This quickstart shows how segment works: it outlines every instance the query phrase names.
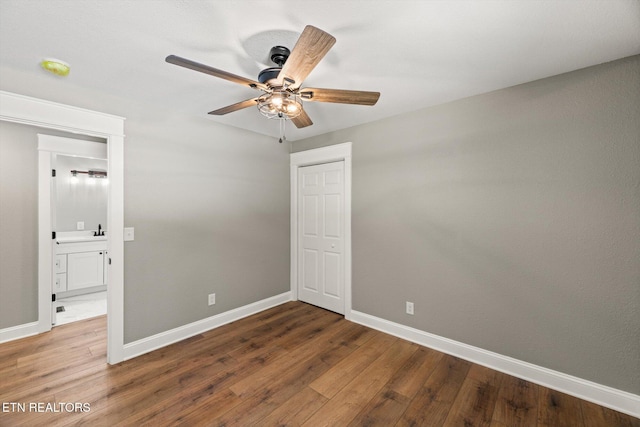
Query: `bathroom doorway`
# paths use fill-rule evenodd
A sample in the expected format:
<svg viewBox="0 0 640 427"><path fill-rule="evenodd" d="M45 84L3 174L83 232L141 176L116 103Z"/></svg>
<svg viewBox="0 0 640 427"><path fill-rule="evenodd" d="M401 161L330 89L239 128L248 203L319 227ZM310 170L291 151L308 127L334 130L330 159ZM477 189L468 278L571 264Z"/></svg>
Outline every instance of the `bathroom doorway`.
<svg viewBox="0 0 640 427"><path fill-rule="evenodd" d="M39 228L51 236L50 240L40 241L40 251L48 261L46 270L50 285L46 299L50 327L95 315L106 314L106 284L108 267L107 236L103 226L107 226L108 196L108 154L106 140L98 137L85 137L81 139L38 133L38 156Z"/></svg>
<svg viewBox="0 0 640 427"><path fill-rule="evenodd" d="M51 195L52 230L56 234L52 251L54 255L52 299L52 326L57 326L98 316L107 314L108 252L107 209L108 191L107 156L105 143L75 140L64 141L69 146L73 144L81 144L82 149L78 152L86 152L87 144L93 144L94 157L75 155L51 153L52 174Z"/></svg>

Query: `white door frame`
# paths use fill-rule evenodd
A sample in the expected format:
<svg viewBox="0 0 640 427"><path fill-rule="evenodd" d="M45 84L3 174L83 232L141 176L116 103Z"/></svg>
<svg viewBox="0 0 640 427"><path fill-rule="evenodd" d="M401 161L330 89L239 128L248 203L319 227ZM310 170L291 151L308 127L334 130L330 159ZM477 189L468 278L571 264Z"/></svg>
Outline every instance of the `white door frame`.
<svg viewBox="0 0 640 427"><path fill-rule="evenodd" d="M107 323L107 363L114 364L124 361L124 247L123 242L124 222L124 187L123 180L124 158L123 154L124 136L124 118L7 92L0 90L0 120L104 138L107 142L109 187L107 220L109 227L108 252L112 261L108 272L110 281L107 291L108 314ZM26 328L21 331L25 335L49 331L51 327L51 315L50 311L52 283L52 254L50 230L39 230L38 278L39 282L38 303L38 322L30 329ZM44 203L41 199L39 194L39 203Z"/></svg>
<svg viewBox="0 0 640 427"><path fill-rule="evenodd" d="M59 154L106 160L108 162L107 144L103 143L56 136L38 133L38 198L38 214L39 244L44 244L51 247L46 250L39 249L39 255L44 258L39 260L39 266L50 269L51 280L40 280L40 270L39 272L39 287L44 287L43 292L55 282L56 275L53 268L55 260L55 246L54 241L51 237L45 244L44 237L54 230L55 221L53 204L55 203L55 195L51 180L52 160L53 156ZM47 298L50 303L49 310L53 321L55 317L54 304ZM49 268L45 264L45 257L51 262Z"/></svg>
<svg viewBox="0 0 640 427"><path fill-rule="evenodd" d="M351 176L352 142L343 143L290 154L291 205L291 263L290 267L291 271L290 279L292 300L298 300L298 220L297 216L298 194L298 171L300 167L337 161L344 161L344 222L345 226L344 247L344 277L345 319L350 320L352 307L351 278L351 265L352 261L351 252Z"/></svg>

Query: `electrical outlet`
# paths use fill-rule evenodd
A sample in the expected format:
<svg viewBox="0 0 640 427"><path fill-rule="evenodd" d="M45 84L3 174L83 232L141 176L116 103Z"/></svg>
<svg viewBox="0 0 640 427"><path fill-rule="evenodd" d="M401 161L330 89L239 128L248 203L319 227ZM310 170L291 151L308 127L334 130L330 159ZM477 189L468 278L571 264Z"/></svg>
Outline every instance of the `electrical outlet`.
<svg viewBox="0 0 640 427"><path fill-rule="evenodd" d="M406 314L413 315L414 315L414 303L412 302L407 301L406 304Z"/></svg>
<svg viewBox="0 0 640 427"><path fill-rule="evenodd" d="M215 293L213 293L208 295L208 306L215 305L216 302Z"/></svg>
<svg viewBox="0 0 640 427"><path fill-rule="evenodd" d="M78 221L77 224L77 230L79 231L84 230L85 226L84 222L82 221Z"/></svg>

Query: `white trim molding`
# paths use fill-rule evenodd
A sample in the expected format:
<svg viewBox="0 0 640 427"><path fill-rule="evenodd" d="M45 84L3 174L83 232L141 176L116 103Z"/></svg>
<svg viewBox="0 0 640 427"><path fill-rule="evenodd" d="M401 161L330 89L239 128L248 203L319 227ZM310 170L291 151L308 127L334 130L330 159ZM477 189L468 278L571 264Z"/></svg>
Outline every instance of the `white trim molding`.
<svg viewBox="0 0 640 427"><path fill-rule="evenodd" d="M79 134L102 137L107 141L109 187L107 221L109 225L108 253L112 262L109 266L109 285L107 289L108 316L107 321L107 363L116 364L123 360L124 338L124 205L124 185L123 181L124 169L124 118L30 97L4 91L0 91L0 120ZM12 340L33 334L31 324L12 326ZM47 312L47 320L44 319L44 304L39 304L40 330L47 321L50 327L51 314ZM46 297L42 294L44 287L40 287L39 301ZM21 331L25 335L15 335ZM47 298L51 299L50 292Z"/></svg>
<svg viewBox="0 0 640 427"><path fill-rule="evenodd" d="M38 315L39 333L50 331L53 318L51 297L55 274L53 266L55 257L55 245L51 237L51 231L55 231L52 213L53 190L51 183L52 155L59 154L65 154L107 160L107 144L49 135L38 133L38 231Z"/></svg>
<svg viewBox="0 0 640 427"><path fill-rule="evenodd" d="M352 311L350 317L351 321L459 358L553 389L635 417L640 417L640 396L529 363L446 338L357 311Z"/></svg>
<svg viewBox="0 0 640 427"><path fill-rule="evenodd" d="M0 120L21 123L46 128L56 129L74 133L104 137L110 135L124 137L124 118L104 113L93 111L4 91L0 91Z"/></svg>
<svg viewBox="0 0 640 427"><path fill-rule="evenodd" d="M344 193L345 213L344 260L345 264L344 273L344 311L346 320L350 320L352 302L351 277L352 279L351 225L352 172L352 142L343 143L289 154L290 156L291 204L291 255L290 272L291 293L293 301L298 299L298 220L297 216L298 190L298 168L311 165L340 161L344 161L344 179L345 184Z"/></svg>
<svg viewBox="0 0 640 427"><path fill-rule="evenodd" d="M241 319L285 303L291 300L291 292L287 292L259 301L222 313L176 328L145 338L124 345L124 360L128 360L180 341L210 330Z"/></svg>
<svg viewBox="0 0 640 427"><path fill-rule="evenodd" d="M41 333L40 329L39 322L30 322L32 323L23 324L11 327L0 329L0 344L10 341L35 335Z"/></svg>
<svg viewBox="0 0 640 427"><path fill-rule="evenodd" d="M108 160L107 146L105 143L82 140L38 133L38 150L73 156L78 156L87 158Z"/></svg>

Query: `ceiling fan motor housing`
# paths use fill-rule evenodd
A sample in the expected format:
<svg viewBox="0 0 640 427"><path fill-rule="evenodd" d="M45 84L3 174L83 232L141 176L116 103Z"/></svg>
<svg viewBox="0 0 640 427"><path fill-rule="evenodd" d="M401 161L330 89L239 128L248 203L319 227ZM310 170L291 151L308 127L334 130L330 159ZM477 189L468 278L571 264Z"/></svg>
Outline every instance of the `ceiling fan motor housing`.
<svg viewBox="0 0 640 427"><path fill-rule="evenodd" d="M280 72L281 68L279 67L270 67L272 68L267 68L261 71L258 76L258 80L260 83L267 84L268 82L277 78Z"/></svg>
<svg viewBox="0 0 640 427"><path fill-rule="evenodd" d="M288 58L290 54L290 50L283 46L275 46L271 48L269 56L272 62L273 62L280 67L282 67Z"/></svg>
<svg viewBox="0 0 640 427"><path fill-rule="evenodd" d="M290 50L283 46L275 46L271 48L269 55L271 61L275 63L278 67L273 67L267 68L261 71L258 76L258 82L265 84L271 80L276 79L282 67L288 58L290 54Z"/></svg>

